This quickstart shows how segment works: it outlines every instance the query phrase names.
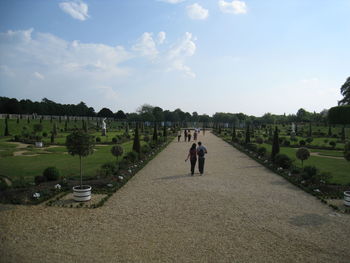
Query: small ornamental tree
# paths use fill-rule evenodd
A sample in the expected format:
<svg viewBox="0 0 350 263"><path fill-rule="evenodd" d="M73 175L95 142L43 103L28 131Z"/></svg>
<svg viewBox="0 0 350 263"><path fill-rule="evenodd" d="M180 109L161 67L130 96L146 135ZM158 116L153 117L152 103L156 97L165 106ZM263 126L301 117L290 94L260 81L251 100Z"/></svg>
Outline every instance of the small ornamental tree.
<svg viewBox="0 0 350 263"><path fill-rule="evenodd" d="M94 136L88 134L81 130L76 130L66 137L66 146L69 154L73 156L78 155L80 160L80 189L82 189L82 157L85 157L93 153L94 144L95 140Z"/></svg>
<svg viewBox="0 0 350 263"><path fill-rule="evenodd" d="M348 161L350 161L350 142L349 142L345 144L344 151L344 158Z"/></svg>
<svg viewBox="0 0 350 263"><path fill-rule="evenodd" d="M39 134L41 133L43 129L43 125L39 123L40 124L34 124L33 129L33 131L36 136L36 140L39 141L40 141L41 137Z"/></svg>
<svg viewBox="0 0 350 263"><path fill-rule="evenodd" d="M345 131L345 127L344 126L342 127L341 138L342 142L345 142L346 138Z"/></svg>
<svg viewBox="0 0 350 263"><path fill-rule="evenodd" d="M328 137L331 137L332 136L332 132L330 124L329 126L328 133Z"/></svg>
<svg viewBox="0 0 350 263"><path fill-rule="evenodd" d="M118 157L123 155L123 150L122 146L118 145L116 145L111 148L111 152L117 159L118 162Z"/></svg>
<svg viewBox="0 0 350 263"><path fill-rule="evenodd" d="M303 161L308 159L310 157L310 153L308 149L304 147L302 147L298 149L296 153L296 157L300 160L301 160L302 166L303 168Z"/></svg>
<svg viewBox="0 0 350 263"><path fill-rule="evenodd" d="M250 126L248 123L246 130L245 138L245 142L246 144L250 143Z"/></svg>
<svg viewBox="0 0 350 263"><path fill-rule="evenodd" d="M154 123L154 128L152 140L155 142L159 141L158 140L157 125L158 124Z"/></svg>
<svg viewBox="0 0 350 263"><path fill-rule="evenodd" d="M271 158L273 162L275 160L275 156L278 154L280 150L279 141L278 129L276 125L275 129L273 139L272 149Z"/></svg>
<svg viewBox="0 0 350 263"><path fill-rule="evenodd" d="M139 127L138 123L136 123L135 136L134 134L133 148L132 146L133 151L137 152L139 155L141 152L141 148L139 134Z"/></svg>

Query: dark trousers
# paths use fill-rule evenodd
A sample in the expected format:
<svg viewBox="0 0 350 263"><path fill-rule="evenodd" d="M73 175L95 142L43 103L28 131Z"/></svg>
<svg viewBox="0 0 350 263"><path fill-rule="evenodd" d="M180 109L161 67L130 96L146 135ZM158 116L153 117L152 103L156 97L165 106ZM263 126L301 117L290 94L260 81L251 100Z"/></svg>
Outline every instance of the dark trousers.
<svg viewBox="0 0 350 263"><path fill-rule="evenodd" d="M200 158L199 156L198 161L199 170L200 174L203 174L204 172L204 168L205 158Z"/></svg>
<svg viewBox="0 0 350 263"><path fill-rule="evenodd" d="M197 159L196 161L196 159L192 159L190 160L191 164L191 173L193 176L194 172Z"/></svg>

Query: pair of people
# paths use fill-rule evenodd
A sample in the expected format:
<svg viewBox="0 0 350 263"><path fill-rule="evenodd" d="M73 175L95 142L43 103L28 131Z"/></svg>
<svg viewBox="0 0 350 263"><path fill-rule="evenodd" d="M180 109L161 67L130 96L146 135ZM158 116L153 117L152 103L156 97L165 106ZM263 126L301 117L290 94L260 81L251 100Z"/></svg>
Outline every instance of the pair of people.
<svg viewBox="0 0 350 263"><path fill-rule="evenodd" d="M198 166L200 174L201 175L203 175L204 171L205 155L206 153L207 155L207 149L203 146L201 142L198 142L198 147L195 146L197 146L194 142L192 145L190 149L187 157L185 161L186 161L189 159L190 159L191 167L191 176L195 175L194 174L195 167L197 160L197 155L198 157Z"/></svg>

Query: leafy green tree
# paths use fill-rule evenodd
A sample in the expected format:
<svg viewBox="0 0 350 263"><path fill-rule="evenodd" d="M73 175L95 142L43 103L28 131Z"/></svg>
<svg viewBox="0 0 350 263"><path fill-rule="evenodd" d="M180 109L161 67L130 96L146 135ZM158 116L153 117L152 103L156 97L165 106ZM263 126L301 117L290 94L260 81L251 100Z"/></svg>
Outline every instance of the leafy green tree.
<svg viewBox="0 0 350 263"><path fill-rule="evenodd" d="M350 77L348 77L345 83L342 85L341 90L341 94L343 95L343 99L338 102L338 105L350 105Z"/></svg>
<svg viewBox="0 0 350 263"><path fill-rule="evenodd" d="M279 139L278 129L276 125L273 138L272 150L271 157L272 161L276 160L275 159L275 156L280 152Z"/></svg>
<svg viewBox="0 0 350 263"><path fill-rule="evenodd" d="M141 148L139 134L139 127L138 123L136 123L135 136L134 134L133 148L132 146L133 151L137 152L140 156L141 150Z"/></svg>
<svg viewBox="0 0 350 263"><path fill-rule="evenodd" d="M88 134L81 130L76 130L66 137L66 146L69 154L73 156L78 155L80 160L80 187L82 190L82 157L85 157L93 153L94 146L95 144L95 140L94 136Z"/></svg>
<svg viewBox="0 0 350 263"><path fill-rule="evenodd" d="M303 161L307 160L310 156L310 153L308 149L304 147L302 147L298 149L296 153L296 157L300 160L301 160L302 166L303 168Z"/></svg>
<svg viewBox="0 0 350 263"><path fill-rule="evenodd" d="M346 106L341 106L333 107L329 110L328 115L328 117L330 124L341 124L343 125L350 124L350 105L344 105Z"/></svg>

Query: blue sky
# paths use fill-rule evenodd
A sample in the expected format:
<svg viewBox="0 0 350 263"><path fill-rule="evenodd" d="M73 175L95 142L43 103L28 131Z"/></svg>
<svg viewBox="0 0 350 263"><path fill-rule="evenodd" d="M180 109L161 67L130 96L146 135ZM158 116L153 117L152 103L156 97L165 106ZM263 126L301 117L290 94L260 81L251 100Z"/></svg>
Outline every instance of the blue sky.
<svg viewBox="0 0 350 263"><path fill-rule="evenodd" d="M265 0L202 0L83 0L0 0L0 96L40 100L44 97L62 103L77 103L83 101L97 110L107 106L114 112L120 109L130 113L145 103L172 110L179 108L185 111L212 114L216 112L243 112L250 115L260 116L267 112L278 114L294 113L302 107L309 111L320 111L335 105L340 98L340 87L350 75L350 0L327 1L323 0Z"/></svg>

